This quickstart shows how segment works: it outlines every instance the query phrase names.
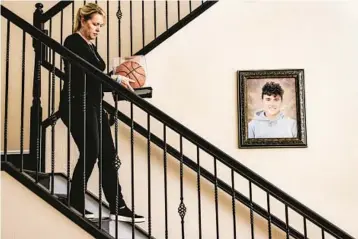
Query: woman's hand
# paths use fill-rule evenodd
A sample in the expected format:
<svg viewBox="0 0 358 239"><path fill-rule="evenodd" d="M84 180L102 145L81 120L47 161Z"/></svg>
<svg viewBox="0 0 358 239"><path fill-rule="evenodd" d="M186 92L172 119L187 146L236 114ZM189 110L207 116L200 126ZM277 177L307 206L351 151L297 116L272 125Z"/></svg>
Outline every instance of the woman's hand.
<svg viewBox="0 0 358 239"><path fill-rule="evenodd" d="M133 92L134 92L134 90L130 84L130 82L135 82L135 81L127 77L120 75L112 75L111 78L116 80L117 82L121 84L125 87Z"/></svg>
<svg viewBox="0 0 358 239"><path fill-rule="evenodd" d="M134 91L134 90L130 84L130 82L135 82L135 81L129 78L124 76L120 76L121 80L121 84L127 88L129 88L133 93Z"/></svg>

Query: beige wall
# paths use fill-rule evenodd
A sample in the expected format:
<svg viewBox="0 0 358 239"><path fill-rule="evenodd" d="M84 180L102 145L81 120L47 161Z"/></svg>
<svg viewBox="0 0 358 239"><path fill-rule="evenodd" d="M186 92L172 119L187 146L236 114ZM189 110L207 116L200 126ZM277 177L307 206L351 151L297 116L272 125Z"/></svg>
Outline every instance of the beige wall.
<svg viewBox="0 0 358 239"><path fill-rule="evenodd" d="M1 238L6 239L23 239L27 238L31 239L60 238L94 238L79 227L51 206L37 196L5 172L1 172Z"/></svg>
<svg viewBox="0 0 358 239"><path fill-rule="evenodd" d="M358 20L351 9L355 8L354 3L323 2L317 3L268 2L258 1L254 3L238 1L222 0L178 33L147 55L148 73L155 93L149 101L221 149L342 228L357 236L353 217L358 196L353 189L357 187L354 173L358 167L355 161L357 154L354 150L354 122L357 117L357 105L352 97L357 94L353 76L356 35L353 29ZM237 83L236 72L241 69L306 68L306 93L308 136L309 148L303 149L238 150L236 87ZM151 153L152 181L152 223L153 235L157 238L164 238L164 193L163 152L152 145ZM147 168L146 143L142 137L135 137L135 211L147 216ZM177 213L180 189L178 164L168 156L169 238L180 238L180 218ZM184 170L184 199L187 209L185 220L186 238L196 238L198 234L197 197L196 175L188 170ZM127 203L131 202L130 133L128 128L121 125L119 151L122 162L120 177ZM214 196L212 185L202 181L202 204L203 238L216 238ZM220 192L220 238L232 238L232 219L231 198ZM56 127L56 171L66 171L66 130L60 121ZM236 208L238 236L245 239L250 236L249 211L237 202ZM256 216L255 238L267 238L267 224ZM236 189L248 196L248 182L236 175ZM196 147L185 141L184 153L196 161ZM212 158L201 151L201 162L209 171L213 171ZM254 187L254 200L266 208L265 194ZM218 163L218 176L230 183L230 171ZM284 220L284 206L273 201L272 212ZM98 173L96 167L88 187L98 193ZM290 223L302 231L302 219L290 212ZM151 118L151 129L162 138L162 125ZM179 138L168 129L168 142L178 148ZM135 120L146 126L146 114L136 109ZM78 153L72 143L71 172L75 164ZM309 235L313 238L321 232L309 224ZM339 122L341 115L349 115L341 127L331 127ZM129 113L129 105L121 102L120 109ZM106 51L106 45L100 43L99 50L103 56ZM50 159L50 144L47 145L47 159ZM282 238L283 234L276 231L274 238ZM337 99L345 98L345 104L338 104ZM337 77L343 83L337 85ZM139 225L146 229L147 223ZM111 96L106 96L107 101L111 101ZM51 165L48 160L47 166L49 171ZM332 109L339 113L332 114ZM129 45L125 46L127 54Z"/></svg>

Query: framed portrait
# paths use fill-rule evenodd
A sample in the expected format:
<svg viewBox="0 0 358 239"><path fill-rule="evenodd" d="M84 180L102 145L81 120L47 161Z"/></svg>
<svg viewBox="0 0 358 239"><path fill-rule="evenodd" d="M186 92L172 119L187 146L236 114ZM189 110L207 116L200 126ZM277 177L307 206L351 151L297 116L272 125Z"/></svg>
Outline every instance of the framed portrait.
<svg viewBox="0 0 358 239"><path fill-rule="evenodd" d="M307 136L305 106L304 75L304 69L286 69L284 70L264 70L238 71L238 108L239 130L239 148L256 148L289 147L307 147Z"/></svg>

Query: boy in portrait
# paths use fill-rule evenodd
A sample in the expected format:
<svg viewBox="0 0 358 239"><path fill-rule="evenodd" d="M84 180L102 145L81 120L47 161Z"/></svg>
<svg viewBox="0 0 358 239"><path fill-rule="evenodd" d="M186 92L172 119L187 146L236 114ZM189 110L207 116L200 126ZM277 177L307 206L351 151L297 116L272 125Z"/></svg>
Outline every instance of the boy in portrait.
<svg viewBox="0 0 358 239"><path fill-rule="evenodd" d="M263 106L262 110L255 112L254 117L248 124L248 138L293 138L297 137L297 125L296 120L290 118L284 115L281 109L282 109L284 91L279 83L272 82L268 82L263 86L261 95L262 105Z"/></svg>

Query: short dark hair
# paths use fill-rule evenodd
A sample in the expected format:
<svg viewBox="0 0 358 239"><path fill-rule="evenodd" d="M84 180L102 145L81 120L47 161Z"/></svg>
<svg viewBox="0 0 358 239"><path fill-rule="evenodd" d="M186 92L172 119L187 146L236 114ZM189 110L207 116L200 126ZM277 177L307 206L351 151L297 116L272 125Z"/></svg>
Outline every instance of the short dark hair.
<svg viewBox="0 0 358 239"><path fill-rule="evenodd" d="M262 100L264 95L269 95L267 96L275 95L273 96L279 95L283 100L283 97L284 91L279 83L272 82L268 82L263 86L262 91Z"/></svg>

